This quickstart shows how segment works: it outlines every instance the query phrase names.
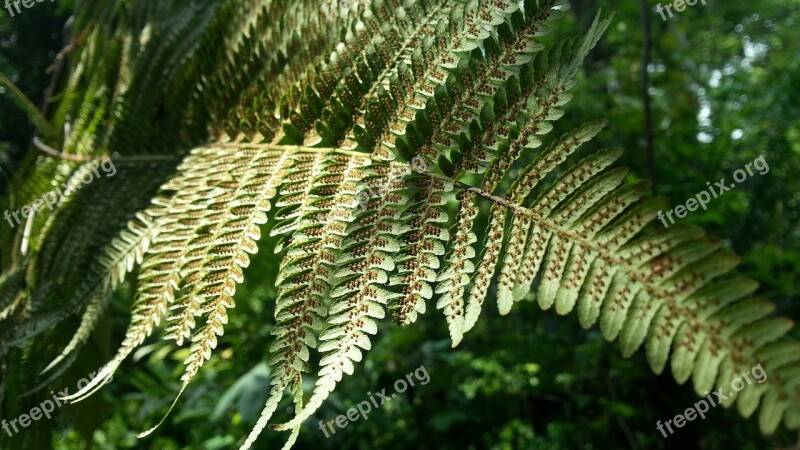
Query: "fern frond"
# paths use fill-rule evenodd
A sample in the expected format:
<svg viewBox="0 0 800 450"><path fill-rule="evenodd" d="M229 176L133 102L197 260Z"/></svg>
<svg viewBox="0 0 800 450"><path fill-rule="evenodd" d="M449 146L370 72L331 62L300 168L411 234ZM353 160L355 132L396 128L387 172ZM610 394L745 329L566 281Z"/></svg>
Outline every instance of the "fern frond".
<svg viewBox="0 0 800 450"><path fill-rule="evenodd" d="M644 345L651 369L660 374L668 363L679 384L691 380L699 395L726 385L739 373L761 362L770 374L769 382L730 397L745 417L760 407L759 426L768 433L781 424L800 429L800 355L795 342L783 339L793 322L772 316L773 305L753 297L755 282L727 276L739 260L698 228L681 226L650 232L647 228L664 204L664 199L643 200L648 183L626 183L627 169L612 168L622 150L610 149L578 156L604 125L594 121L555 139L549 136L570 98L580 66L611 21L597 16L583 37L556 42L548 50L540 38L550 33L566 6L565 0L363 1L332 18L321 14L325 3L215 0L204 3L111 2L78 18L84 41L59 111L66 133L55 138L69 154L101 159L111 148L126 155L161 152L181 161L124 166L113 180L84 186L78 179L93 166L44 161L18 189L33 200L44 191L46 174L69 187L54 214L34 219L31 261L17 261L0 279L1 356L9 343L20 345L67 315L83 312L76 334L48 368L64 367L91 333L108 300L130 272L137 275L130 322L116 353L89 384L68 398L77 401L96 391L135 349L160 328L169 344L191 342L175 403L211 355L235 307L234 296L269 217L280 257L272 343L267 352L271 376L269 397L256 424L241 448L248 449L271 422L287 390L292 394L295 417L271 427L291 432L286 448L292 447L303 421L312 416L369 350L388 309L399 325L413 324L433 303L444 313L453 346L478 322L484 302L495 295L501 315L526 298L563 316L575 310L582 327L597 325L607 341L617 340L626 357ZM202 144L210 132L219 142Z"/></svg>
<svg viewBox="0 0 800 450"><path fill-rule="evenodd" d="M137 219L129 223L128 230L124 230L109 246L114 252L99 259L89 276L75 294L74 304L87 304L77 330L61 354L45 367L45 372L56 366L86 341L97 324L108 302L110 293L114 291L128 273L132 271L135 264L141 264L144 254L155 234L153 226L153 218L146 212L139 215ZM89 299L88 304L85 299Z"/></svg>
<svg viewBox="0 0 800 450"><path fill-rule="evenodd" d="M434 288L430 285L436 281L436 271L441 267L440 258L445 252L444 243L450 239L449 231L443 226L449 219L442 206L446 204L446 195L453 190L453 183L446 180L436 179L426 175L411 175L412 188L410 202L407 209L403 213L401 220L405 226L401 238L404 251L396 258L396 267L390 276L389 285L393 290L402 292L402 296L389 302L389 308L395 312L395 321L402 325L413 323L418 315L427 311L426 301L432 299Z"/></svg>
<svg viewBox="0 0 800 450"><path fill-rule="evenodd" d="M470 275L476 270L471 260L475 255L475 251L472 245L477 241L477 237L471 229L474 220L478 213L478 209L474 204L476 200L474 193L464 192L461 197L457 227L453 241L453 249L447 260L447 268L438 275L436 294L443 294L437 304L437 309L442 309L448 322L452 341L454 345L461 341L464 331L468 329L463 297L466 285L470 284ZM470 317L470 327L474 323Z"/></svg>
<svg viewBox="0 0 800 450"><path fill-rule="evenodd" d="M234 199L229 205L223 220L211 239L212 244L203 251L202 260L199 254L189 255L187 264L181 269L181 276L186 284L181 289L187 292L178 302L185 298L189 303L196 297L197 308L193 312L189 307L182 315L198 315L207 322L192 338L192 348L182 380L186 385L191 380L216 346L216 337L223 334L223 327L227 322L227 309L234 307L235 284L243 281L242 270L249 265L249 255L257 252L257 241L261 235L259 226L267 222L266 214L271 208L271 200L277 193L276 189L281 183L294 152L290 150L279 152L249 152L244 149L233 149L240 154L252 153L257 156L246 166L235 168L230 175L243 177L235 181L238 185ZM185 336L195 320L190 318L190 323L176 325L177 331Z"/></svg>
<svg viewBox="0 0 800 450"><path fill-rule="evenodd" d="M367 352L371 347L369 336L377 332L376 320L384 319L387 301L400 296L380 287L388 281L388 273L396 267L392 256L401 249L396 238L400 231L400 220L398 209L405 201L404 196L390 192L369 204L348 227L342 230L347 236L336 256L335 266L342 268L333 274L334 286L330 291L331 303L326 321L330 325L319 337L320 344L318 350L323 355L320 364L320 369L313 393L306 406L290 423L276 428L294 429L307 417L314 412L334 389L344 374L352 375L354 368L353 363L362 360L362 349ZM390 168L384 167L373 178L378 180L377 186L394 190L402 188L402 175L408 171L405 167L395 166Z"/></svg>
<svg viewBox="0 0 800 450"><path fill-rule="evenodd" d="M156 188L158 179L170 170L163 165L115 163L113 176L104 176L98 161L82 165L72 172L65 184L43 195L56 198L60 209L57 215L47 215L44 208L40 216L45 223L39 228L45 239L37 256L27 268L27 281L35 287L28 306L30 314L16 329L11 343L18 343L47 330L59 321L85 308L90 300L110 292L141 258L141 254L148 245L154 233L148 215L155 214L155 210L135 212L149 201ZM81 226L70 226L70 221L76 221ZM114 185L118 188L109 192L108 187Z"/></svg>
<svg viewBox="0 0 800 450"><path fill-rule="evenodd" d="M189 155L178 170L178 175L163 186L160 195L153 200L153 205L162 211L156 219L155 228L169 231L156 234L149 249L144 254L138 290L132 309L132 319L123 342L114 358L100 370L93 380L78 392L69 396L69 400L77 400L99 388L129 354L151 334L174 299L180 280L179 271L190 255L190 251L204 248L199 233L205 232L205 223L202 219L223 215L214 208L231 195L221 186L230 179L230 173L242 160L226 154L232 152L216 148L201 148ZM201 243L192 246L192 238Z"/></svg>

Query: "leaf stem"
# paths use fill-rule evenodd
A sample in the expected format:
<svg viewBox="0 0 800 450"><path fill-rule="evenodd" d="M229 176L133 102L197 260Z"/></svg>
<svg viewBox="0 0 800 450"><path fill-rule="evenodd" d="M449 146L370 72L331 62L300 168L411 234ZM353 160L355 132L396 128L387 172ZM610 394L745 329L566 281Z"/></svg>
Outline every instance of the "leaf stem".
<svg viewBox="0 0 800 450"><path fill-rule="evenodd" d="M36 136L32 142L39 150L48 155L59 159L76 162L89 162L101 160L106 160L110 159L116 162L142 162L169 161L177 159L178 155L173 156L167 155L150 155L113 157L106 155L99 157L88 157L66 153L62 152L47 145Z"/></svg>
<svg viewBox="0 0 800 450"><path fill-rule="evenodd" d="M28 118L38 131L47 136L54 136L53 129L41 112L21 90L5 75L0 72L0 86L5 86L9 91L11 98L26 114Z"/></svg>

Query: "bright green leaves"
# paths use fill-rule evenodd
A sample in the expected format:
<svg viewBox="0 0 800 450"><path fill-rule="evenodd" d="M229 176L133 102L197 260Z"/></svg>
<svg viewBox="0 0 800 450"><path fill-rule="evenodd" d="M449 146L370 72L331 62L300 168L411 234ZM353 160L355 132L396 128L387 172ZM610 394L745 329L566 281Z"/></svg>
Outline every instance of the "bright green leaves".
<svg viewBox="0 0 800 450"><path fill-rule="evenodd" d="M363 331L377 331L372 318L383 318L384 312L379 303L382 299L380 289L369 285L387 281L385 273L381 276L380 268L387 263L385 258L373 257L362 271L361 285L346 284L333 287L338 278L333 272L342 265L342 258L352 258L357 250L344 244L350 235L347 231L354 218L359 182L365 178L370 160L365 157L332 155L326 159L316 156L312 165L305 164L290 171L296 174L298 170L309 176L299 184L306 187L298 194L294 194L293 202L308 205L295 211L293 233L282 262L281 273L291 273L279 281L279 301L276 310L277 327L272 331L278 338L271 348L272 384L277 387L291 385L297 400L302 401L301 372L308 372L309 347L315 347L319 336L319 351L326 353L320 362L321 369L314 395L304 408L298 405L298 417L313 413L341 378L341 372L331 374L325 368L353 374L352 360L361 361L361 354L356 345L369 349L369 341ZM267 406L282 395L282 389L273 389ZM320 335L323 323L336 328L328 328Z"/></svg>
<svg viewBox="0 0 800 450"><path fill-rule="evenodd" d="M249 265L249 255L258 251L257 241L261 236L260 228L267 220L267 213L271 208L271 202L288 171L287 167L292 163L293 151L254 152L249 149L232 148L228 150L245 155L253 153L253 157L230 170L231 184L225 184L224 188L230 189L236 186L233 197L226 205L212 205L210 209L221 208L225 214L210 238L211 243L205 251L188 256L189 263L180 271L185 284L181 288L184 293L176 302L188 301L195 309L187 306L184 317L190 314L205 320L205 324L192 336L192 347L183 381L188 383L216 346L218 336L223 334L224 326L227 322L227 309L234 307L234 296L237 284L243 282L243 269ZM206 228L201 232L208 233L210 229ZM206 234L201 240L209 238Z"/></svg>
<svg viewBox="0 0 800 450"><path fill-rule="evenodd" d="M354 371L354 363L362 361L363 352L371 349L370 336L376 334L378 329L377 321L384 319L388 301L399 296L385 288L388 282L388 273L395 269L394 254L401 249L397 239L400 231L399 210L405 199L399 192L405 187L403 178L409 171L407 167L397 166L367 167L362 178L367 184L384 194L372 197L368 202L361 202L358 211L353 204L347 208L354 220L343 229L345 238L334 252L330 261L333 267L338 268L330 278L333 286L329 293L330 303L325 321L327 326L319 335L320 368L312 396L291 422L275 428L282 429L293 429L314 412L334 389L345 374L352 375Z"/></svg>
<svg viewBox="0 0 800 450"><path fill-rule="evenodd" d="M397 267L396 274L391 276L389 286L403 294L390 302L390 307L395 314L395 321L402 325L413 323L418 315L426 311L426 301L432 298L434 291L433 283L437 281L437 271L441 269L441 258L445 253L445 246L451 235L445 227L450 218L441 207L447 203L446 194L453 190L452 182L423 175L413 175L411 180L412 188L408 207L404 210L401 220L405 226L400 239L403 251L397 255L396 263Z"/></svg>
<svg viewBox="0 0 800 450"><path fill-rule="evenodd" d="M480 315L481 307L488 292L489 286L493 278L496 265L502 246L504 227L508 211L504 208L494 204L490 211L490 220L480 264L467 302L466 319L466 329L472 328ZM506 296L498 297L498 306L501 314L507 314L511 308L511 304Z"/></svg>
<svg viewBox="0 0 800 450"><path fill-rule="evenodd" d="M479 210L475 205L475 194L467 191L461 194L460 207L457 226L453 241L453 248L447 260L446 270L440 271L437 280L436 294L442 294L437 305L437 309L443 309L450 329L450 335L455 347L461 339L466 328L464 303L463 298L465 288L470 282L470 278L475 269L474 264L470 261L476 255L472 245L478 240L471 228Z"/></svg>

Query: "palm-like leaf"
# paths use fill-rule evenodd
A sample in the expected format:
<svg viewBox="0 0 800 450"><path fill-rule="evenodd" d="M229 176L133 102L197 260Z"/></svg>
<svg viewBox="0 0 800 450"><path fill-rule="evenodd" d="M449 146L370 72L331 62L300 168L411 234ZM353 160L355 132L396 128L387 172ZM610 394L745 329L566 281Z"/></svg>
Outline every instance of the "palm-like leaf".
<svg viewBox="0 0 800 450"><path fill-rule="evenodd" d="M71 131L59 140L66 153L98 158L107 149L119 153L120 173L112 179L70 192L50 218L36 217L31 258L8 260L0 291L4 345L22 345L68 314L83 315L74 339L47 369L68 360L96 325L108 295L138 265L136 291L126 336L115 356L73 400L92 394L163 322L165 339L192 343L182 380L184 389L211 355L233 309L235 292L268 218L281 241L273 342L268 351L273 386L261 418L242 448L248 448L271 419L286 389L291 389L297 415L274 428L297 431L363 357L388 310L404 326L433 307L443 310L455 346L477 322L484 302L495 291L500 313L507 314L515 303L530 297L563 315L577 309L582 326L598 325L608 341L618 339L625 356L647 343L647 359L658 374L670 360L674 377L681 383L691 378L699 395L728 384L738 374L761 362L770 374L769 383L738 396L739 410L747 417L761 404L760 427L770 433L783 421L788 428L800 428L800 357L796 343L782 339L793 322L769 316L771 304L748 297L756 289L751 281L726 276L738 260L696 229L678 226L656 232L645 230L664 203L643 199L647 183L625 184L625 169L608 169L622 152L609 148L579 159L573 154L600 132L603 123L589 123L543 146L556 121L561 117L582 62L610 22L598 17L583 37L559 42L547 49L538 39L550 32L564 7L564 0L364 1L330 18L321 14L322 2L260 2L256 5L220 0L199 5L192 2L112 2L82 10L77 25L84 39L61 108ZM66 179L88 166L48 161L35 167L14 186L24 202L48 190L43 180L55 173ZM482 205L489 205L487 230L475 229ZM172 155L182 162L141 162L155 153ZM72 280L53 294L46 280ZM303 376L313 378L315 387L308 397L303 391ZM103 196L115 208L86 206ZM381 194L364 201L361 194L367 187ZM70 300L54 306L54 294ZM2 248L14 255L9 238Z"/></svg>

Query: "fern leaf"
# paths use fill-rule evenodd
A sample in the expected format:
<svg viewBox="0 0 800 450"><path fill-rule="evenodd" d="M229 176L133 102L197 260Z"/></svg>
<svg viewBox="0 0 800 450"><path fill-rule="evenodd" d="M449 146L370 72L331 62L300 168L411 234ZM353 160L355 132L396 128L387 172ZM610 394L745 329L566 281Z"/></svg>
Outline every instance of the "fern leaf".
<svg viewBox="0 0 800 450"><path fill-rule="evenodd" d="M453 190L453 183L423 175L412 179L414 186L409 207L403 213L401 220L406 226L401 237L404 254L398 255L395 269L390 276L389 286L395 291L401 291L403 295L389 302L389 308L395 312L395 321L402 325L415 322L418 314L424 313L427 307L425 302L433 297L433 288L430 284L436 281L436 271L440 268L440 256L444 255L444 243L449 240L449 231L441 225L448 221L448 216L440 207L446 203L445 194Z"/></svg>
<svg viewBox="0 0 800 450"><path fill-rule="evenodd" d="M377 329L373 320L385 317L385 306L391 294L378 286L388 280L387 271L392 270L394 265L390 257L383 252L391 242L392 229L391 222L387 224L384 215L395 207L397 199L390 194L371 210L361 214L361 219L356 219L355 226L373 228L358 232L346 243L342 240L348 229L344 222L329 221L320 234L321 251L329 257L317 258L316 268L322 262L329 263L349 261L351 266L339 273L327 275L326 280L338 280L336 285L328 292L332 300L326 320L329 325L319 337L319 350L323 355L320 361L320 368L313 393L306 405L290 423L275 427L279 429L295 429L308 417L315 412L345 374L351 375L354 370L353 361L360 361L362 356L361 349L370 350L369 334L374 334ZM354 178L364 163L352 157L341 179L340 191L334 204L344 205L328 213L340 221L343 213L353 214L346 208L356 206L351 203L357 192L347 185L360 178ZM317 275L315 267L310 273L315 279ZM328 236L334 236L332 242L328 242ZM396 178L395 173L385 179ZM314 289L307 289L312 296Z"/></svg>
<svg viewBox="0 0 800 450"><path fill-rule="evenodd" d="M447 268L439 273L436 294L442 294L437 305L437 309L443 309L449 326L451 338L454 345L461 341L466 325L463 297L465 288L470 282L470 276L475 269L471 259L476 255L472 246L478 239L471 230L472 224L478 213L478 208L474 206L475 200L475 194L468 192L464 192L461 201L456 231L453 242L453 250L447 260Z"/></svg>
<svg viewBox="0 0 800 450"><path fill-rule="evenodd" d="M77 290L75 304L83 304L85 298L91 298L87 305L78 328L70 341L58 357L45 367L44 373L57 365L87 340L97 324L107 304L109 295L133 269L134 264L142 262L144 254L155 234L153 219L148 213L142 213L137 220L131 222L128 227L110 246L115 252L98 260L97 266L92 272L93 276L85 280L82 287Z"/></svg>
<svg viewBox="0 0 800 450"><path fill-rule="evenodd" d="M19 189L27 200L42 195L51 177L67 189L54 214L32 220L29 260L13 253L0 279L0 355L34 337L47 341L47 327L77 312L83 312L76 334L48 368L63 370L92 331L113 291L132 273L136 286L125 339L92 381L69 399L77 401L95 392L164 321L164 338L177 347L190 340L180 391L157 428L210 357L235 307L234 296L269 218L280 256L273 340L267 351L271 376L269 398L242 448L249 449L266 426L291 432L284 449L294 445L303 421L312 415L369 351L388 308L399 325L410 325L434 303L444 313L453 346L477 323L485 300L495 293L500 314L509 314L515 303L528 298L562 316L575 310L582 327L598 326L606 340L618 340L624 357L645 346L649 365L660 374L670 362L673 378L702 394L727 386L742 371L759 363L770 373L769 382L728 398L745 417L759 412L759 427L769 433L781 424L800 429L798 344L784 339L794 322L772 316L774 304L751 297L757 286L751 280L728 277L739 259L695 227L677 226L652 232L647 228L666 203L663 199L644 200L648 183L626 183L627 169L611 168L622 152L611 148L581 158L577 154L602 129L602 121L587 124L556 139L550 135L568 103L582 63L610 23L598 14L584 36L544 45L568 3L563 0L363 1L330 18L328 2L111 2L83 12L76 20L86 31L56 119L64 152L96 160L86 165L46 160ZM110 148L132 161L110 182L81 183ZM291 392L295 416L282 424L271 423L286 392ZM303 386L314 379L314 388L306 400ZM143 164L154 152L168 157ZM475 230L487 214L486 230Z"/></svg>

